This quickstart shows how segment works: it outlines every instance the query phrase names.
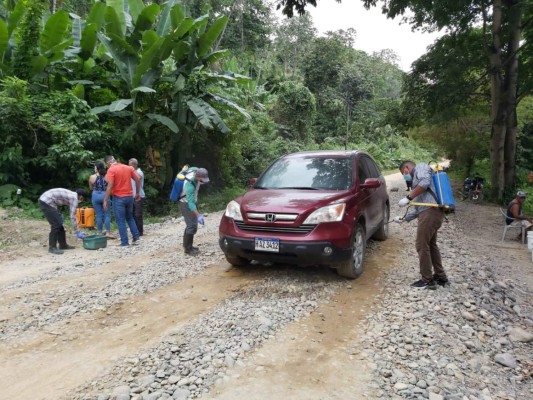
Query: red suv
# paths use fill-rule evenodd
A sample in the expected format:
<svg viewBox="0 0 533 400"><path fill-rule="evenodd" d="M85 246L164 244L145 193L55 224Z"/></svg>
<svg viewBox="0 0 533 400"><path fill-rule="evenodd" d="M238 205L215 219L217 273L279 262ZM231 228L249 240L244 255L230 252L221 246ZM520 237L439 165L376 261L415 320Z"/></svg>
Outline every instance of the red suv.
<svg viewBox="0 0 533 400"><path fill-rule="evenodd" d="M274 161L258 179L253 179L251 186L247 192L229 203L221 220L219 230L219 244L229 263L233 265L244 265L251 260L296 264L301 266L322 265L336 268L340 275L350 278L355 278L362 274L367 239L386 240L388 235L389 201L385 180L372 157L362 151L308 151L286 155Z"/></svg>

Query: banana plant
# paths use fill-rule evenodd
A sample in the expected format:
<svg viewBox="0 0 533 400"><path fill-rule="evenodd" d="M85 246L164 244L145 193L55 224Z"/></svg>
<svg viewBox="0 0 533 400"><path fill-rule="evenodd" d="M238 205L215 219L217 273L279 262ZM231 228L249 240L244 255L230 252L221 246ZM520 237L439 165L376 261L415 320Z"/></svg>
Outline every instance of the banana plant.
<svg viewBox="0 0 533 400"><path fill-rule="evenodd" d="M225 107L230 107L246 115L246 111L230 101L219 96L212 96L207 92L195 97L179 95L179 89L173 92L177 97L173 103L173 111L166 115L156 114L153 109L145 110L144 114L140 113L137 107L138 96L156 93L158 84L165 80L175 80L177 89L197 69L211 65L225 56L227 51L211 51L227 22L227 16L218 17L210 26L208 14L195 19L186 15L178 1L168 1L162 10L156 3L146 6L139 0L129 0L127 9L122 8L123 2L108 2L106 8L94 11L94 16L103 13L103 30L95 34L109 59L113 61L129 96L106 106L97 107L92 110L95 114L106 112L123 112L131 106L133 119L132 129L147 128L153 123L160 123L175 133L198 122L207 129L219 131L224 133L229 131L215 108L206 102L206 98ZM163 64L171 59L174 69L170 74L164 75ZM229 76L212 75L209 79L230 80ZM81 46L88 23L80 40Z"/></svg>
<svg viewBox="0 0 533 400"><path fill-rule="evenodd" d="M80 37L81 59L89 57L96 47L95 38L100 44L97 49L97 58L111 60L116 67L120 78L126 89L127 98L120 99L108 105L94 108L93 113L98 114L104 112L124 112L131 104L133 121L130 130L149 127L153 123L160 123L175 133L179 132L177 126L168 116L155 113L152 107L142 112L137 106L138 96L156 93L156 88L163 71L163 64L170 56L174 45L173 41L179 38L178 31L170 29L171 14L176 14L177 1L173 0L167 2L162 11L158 4L153 4L145 6L141 0L128 0L128 7L124 7L124 1L108 1L106 6L91 10L91 15L86 24ZM89 45L83 46L84 38L91 38L84 41Z"/></svg>
<svg viewBox="0 0 533 400"><path fill-rule="evenodd" d="M55 13L50 15L46 21L44 28L40 35L39 48L39 54L33 56L31 63L32 69L30 74L34 76L43 72L47 66L64 59L66 50L71 46L73 40L69 32L69 16L66 11L60 10Z"/></svg>
<svg viewBox="0 0 533 400"><path fill-rule="evenodd" d="M2 12L3 18L0 18L0 75L8 75L11 71L11 64L13 52L15 48L15 43L14 32L16 27L24 13L24 7L22 2L8 1L3 3Z"/></svg>
<svg viewBox="0 0 533 400"><path fill-rule="evenodd" d="M241 84L250 80L244 76L230 73L226 74L208 73L206 69L227 55L227 51L223 50L211 51L222 33L227 22L227 17L220 17L207 27L207 15L194 20L185 18L182 23L186 23L190 28L186 39L182 45L176 47L173 52L173 58L176 68L171 74L178 77L172 91L173 99L172 104L173 118L183 130L185 136L190 135L190 128L199 124L208 131L217 131L223 133L229 133L229 129L220 115L218 108L228 108L248 118L250 117L246 110L225 97L210 90L231 83ZM183 142L189 143L190 139Z"/></svg>
<svg viewBox="0 0 533 400"><path fill-rule="evenodd" d="M72 42L69 32L69 20L68 13L64 11L59 11L49 16L45 19L43 28L38 34L38 43L22 43L27 39L23 34L19 34L18 45L15 40L16 31L25 23L29 24L29 19L34 18L41 18L40 14L25 13L25 4L21 1L5 2L5 19L0 18L0 71L2 75L7 75L13 73L14 54L24 46L27 48L34 48L29 58L27 68L29 70L23 71L23 75L31 79L44 72L48 66L64 59L66 50L71 46Z"/></svg>

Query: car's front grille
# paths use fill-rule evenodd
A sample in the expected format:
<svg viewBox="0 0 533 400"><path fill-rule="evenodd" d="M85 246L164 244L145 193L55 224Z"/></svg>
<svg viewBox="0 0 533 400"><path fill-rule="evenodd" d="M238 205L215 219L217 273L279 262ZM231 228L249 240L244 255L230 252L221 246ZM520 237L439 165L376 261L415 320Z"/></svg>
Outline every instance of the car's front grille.
<svg viewBox="0 0 533 400"><path fill-rule="evenodd" d="M271 226L266 226L248 225L243 222L236 221L235 223L240 230L247 231L263 232L268 233L268 232L277 233L287 233L306 234L310 232L314 229L316 225L302 225L295 227Z"/></svg>

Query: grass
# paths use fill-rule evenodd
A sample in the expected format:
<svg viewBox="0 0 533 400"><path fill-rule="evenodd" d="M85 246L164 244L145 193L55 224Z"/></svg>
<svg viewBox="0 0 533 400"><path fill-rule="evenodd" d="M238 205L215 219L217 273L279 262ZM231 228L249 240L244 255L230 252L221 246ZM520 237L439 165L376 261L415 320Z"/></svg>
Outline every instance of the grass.
<svg viewBox="0 0 533 400"><path fill-rule="evenodd" d="M229 202L244 193L246 189L239 187L235 187L231 188L226 188L219 192L200 194L199 208L203 212L214 212L224 210Z"/></svg>

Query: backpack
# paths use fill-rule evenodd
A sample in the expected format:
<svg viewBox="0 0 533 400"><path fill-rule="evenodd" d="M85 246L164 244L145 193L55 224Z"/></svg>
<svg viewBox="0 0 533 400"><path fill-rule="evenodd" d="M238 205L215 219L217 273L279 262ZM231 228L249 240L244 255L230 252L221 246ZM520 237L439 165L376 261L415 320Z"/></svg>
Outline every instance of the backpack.
<svg viewBox="0 0 533 400"><path fill-rule="evenodd" d="M455 202L450 182L448 177L446 173L437 163L433 168L434 172L432 176L433 182L437 193L435 194L431 189L430 192L433 196L437 202L440 208L446 213L450 213L455 211Z"/></svg>
<svg viewBox="0 0 533 400"><path fill-rule="evenodd" d="M184 165L182 169L179 171L174 180L171 193L170 194L170 201L175 202L179 201L186 196L181 195L185 181L190 181L186 176L190 173L195 171L198 169L195 167L189 167L188 165Z"/></svg>

